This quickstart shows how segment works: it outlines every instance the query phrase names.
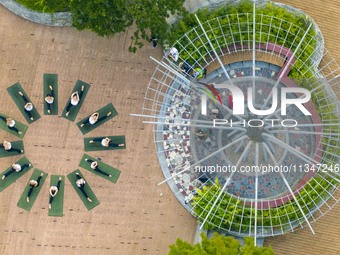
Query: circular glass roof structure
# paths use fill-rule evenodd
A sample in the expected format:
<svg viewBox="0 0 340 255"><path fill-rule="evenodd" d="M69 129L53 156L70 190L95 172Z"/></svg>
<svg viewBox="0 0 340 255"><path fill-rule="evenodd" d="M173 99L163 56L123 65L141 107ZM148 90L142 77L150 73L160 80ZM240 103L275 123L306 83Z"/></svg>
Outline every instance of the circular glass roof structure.
<svg viewBox="0 0 340 255"><path fill-rule="evenodd" d="M339 67L324 47L323 37L317 26L311 18L291 7L266 2L259 4L254 2L250 12L226 14L205 21L197 17L197 25L187 32L165 51L163 59L159 61L147 89L141 116L147 118L144 122L154 124L154 135L157 154L165 179L160 184L167 182L177 198L189 212L193 214L204 227L240 236L252 235L256 238L283 234L307 226L314 233L311 223L331 209L339 200L337 195L340 178L340 131L340 105L333 88L340 83ZM270 15L267 8L282 8L288 15ZM296 24L296 20L289 19L289 15L297 16L301 23Z"/></svg>

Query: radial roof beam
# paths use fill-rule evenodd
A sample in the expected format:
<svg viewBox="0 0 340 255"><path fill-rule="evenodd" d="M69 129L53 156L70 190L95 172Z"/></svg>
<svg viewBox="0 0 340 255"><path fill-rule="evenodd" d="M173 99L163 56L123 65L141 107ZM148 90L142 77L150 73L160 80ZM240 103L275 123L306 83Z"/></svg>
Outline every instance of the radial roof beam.
<svg viewBox="0 0 340 255"><path fill-rule="evenodd" d="M151 56L149 57L158 64L165 68L166 69L179 77L185 81L189 84L190 84L190 80L189 80L183 75L179 72L170 66L163 62L161 62L157 60Z"/></svg>
<svg viewBox="0 0 340 255"><path fill-rule="evenodd" d="M253 5L253 36L252 53L252 68L253 86L253 98L255 98L256 91L255 88L255 81L256 73L255 75L256 65L256 4L254 0ZM255 242L255 246L256 244L256 238L254 238Z"/></svg>
<svg viewBox="0 0 340 255"><path fill-rule="evenodd" d="M254 225L254 244L256 247L257 243L257 227L258 203L258 171L256 171L255 174L255 208ZM255 145L255 166L259 166L259 145L257 142ZM254 4L255 6L255 3Z"/></svg>
<svg viewBox="0 0 340 255"><path fill-rule="evenodd" d="M196 20L197 18L198 23L202 30L212 50L223 71L227 78L230 82L232 85L232 83L231 79L224 66L216 51L215 50L215 49L212 44L212 43L209 38L206 32L197 15L195 13Z"/></svg>
<svg viewBox="0 0 340 255"><path fill-rule="evenodd" d="M290 57L284 68L281 73L273 87L275 88L276 87L280 84L281 80L286 73L288 68L290 67L290 65L296 54L300 48L313 24L311 22L307 29L293 53ZM267 106L267 105L272 96L272 94L270 94L267 98L262 107L260 108L263 109Z"/></svg>
<svg viewBox="0 0 340 255"><path fill-rule="evenodd" d="M201 225L200 229L202 229L204 225L207 221L211 213L215 207L219 199L223 193L226 188L229 184L235 172L233 171L227 179L218 196L215 200L213 204L203 222ZM238 161L235 166L237 168L238 166L241 162L244 156L249 150L250 146L251 148L252 141L249 141L246 147L240 157Z"/></svg>
<svg viewBox="0 0 340 255"><path fill-rule="evenodd" d="M261 134L266 137L274 143L284 148L284 149L288 149L291 153L295 153L294 155L305 161L306 163L317 164L321 163L308 156L302 153L289 145L286 144L280 140L273 136L265 133Z"/></svg>
<svg viewBox="0 0 340 255"><path fill-rule="evenodd" d="M300 204L295 195L288 182L285 177L281 171L279 171L280 175L282 178L286 186L293 198L303 216L308 226L313 234L315 234L315 233L307 217L302 209ZM271 158L276 166L278 166L278 164L274 156L271 152L267 145L265 143L264 146L266 149Z"/></svg>
<svg viewBox="0 0 340 255"><path fill-rule="evenodd" d="M249 136L243 135L245 136L240 137L232 142L228 143L227 145L222 147L216 151L207 156L196 162L192 165L190 166L193 167L210 158L216 154L220 152L225 150L226 149L239 142L248 137ZM190 169L190 167L187 167L181 171L175 174L175 175L168 178L159 183L158 185L160 185L170 180L180 174Z"/></svg>
<svg viewBox="0 0 340 255"><path fill-rule="evenodd" d="M178 123L174 123L174 125L184 127L191 127L208 128L224 130L237 130L246 132L247 131L246 129L242 127L224 126L215 126L199 124L191 124L193 123L188 124ZM164 124L164 122L152 121L143 121L143 123L148 124ZM138 116L138 114L136 114L133 116Z"/></svg>

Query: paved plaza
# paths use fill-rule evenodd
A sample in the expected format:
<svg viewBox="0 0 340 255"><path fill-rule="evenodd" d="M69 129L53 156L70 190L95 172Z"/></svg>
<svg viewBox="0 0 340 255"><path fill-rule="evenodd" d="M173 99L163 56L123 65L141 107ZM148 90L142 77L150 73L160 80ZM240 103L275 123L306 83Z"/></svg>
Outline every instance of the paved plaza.
<svg viewBox="0 0 340 255"><path fill-rule="evenodd" d="M162 58L161 48L153 49L149 43L135 54L128 53L128 49L133 28L112 38L103 38L89 32L79 32L72 28L48 27L32 23L16 16L0 5L0 47L1 51L0 64L0 112L13 116L21 122L26 123L24 118L5 89L19 81L43 117L30 125L24 139L25 155L36 168L43 170L49 174L67 175L78 168L78 164L84 152L83 137L107 135L126 135L126 150L90 152L91 156L100 157L104 162L121 170L121 176L115 185L87 171L83 172L100 202L99 206L90 211L86 209L69 182L65 181L64 217L48 217L48 180L44 185L38 198L30 212L26 212L16 205L31 173L25 175L0 194L0 254L30 254L97 255L111 254L132 255L146 255L167 254L169 245L175 242L178 237L192 242L196 228L196 221L177 200L166 184L156 186L164 177L157 159L153 142L153 126L143 124L141 119L129 115L133 113L140 113L146 88L156 64L148 57ZM282 236L265 239L265 245L272 245L277 254L340 254L340 223L338 219L340 212L340 206L336 205L328 214L313 224L315 237L307 228ZM62 110L66 103L74 85L78 79L82 80L90 84L91 88L75 122L80 121L94 111L109 103L113 104L119 113L116 117L84 136L75 124L60 117ZM318 24L325 38L325 46L340 64L340 53L338 49L338 41L340 37L340 10L336 1L313 1L309 2L286 0L281 2L306 11ZM43 116L43 73L56 73L59 77L59 116ZM20 156L1 158L2 171L21 157ZM186 1L190 10L216 1L193 1ZM0 140L17 140L15 136L0 131Z"/></svg>

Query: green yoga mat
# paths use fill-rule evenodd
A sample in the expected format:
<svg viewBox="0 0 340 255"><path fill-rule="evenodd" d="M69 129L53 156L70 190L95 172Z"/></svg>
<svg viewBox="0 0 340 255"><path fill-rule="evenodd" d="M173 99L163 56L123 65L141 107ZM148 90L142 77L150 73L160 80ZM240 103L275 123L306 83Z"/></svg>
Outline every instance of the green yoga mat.
<svg viewBox="0 0 340 255"><path fill-rule="evenodd" d="M27 196L30 189L30 186L28 181L26 187L24 190L17 204L17 206L25 210L30 211L35 202L46 179L48 175L48 174L38 169L34 169L34 171L31 176L29 180L37 180L40 175L43 174L43 175L40 180L38 186L33 188L32 192L29 199L29 202L27 202Z"/></svg>
<svg viewBox="0 0 340 255"><path fill-rule="evenodd" d="M85 121L90 118L90 116L94 113L92 113L88 116L77 123L78 128L81 130L82 134L86 134L91 131L103 124L114 117L118 115L118 113L114 107L111 103L107 104L107 105L96 111L94 111L99 113L99 119L104 116L106 116L108 112L111 112L111 115L102 120L98 121L94 124L90 124L88 123L81 127L81 124Z"/></svg>
<svg viewBox="0 0 340 255"><path fill-rule="evenodd" d="M5 131L16 136L20 138L23 138L25 134L28 127L28 126L14 119L15 121L14 129L15 128L17 128L20 132L21 130L22 134L20 134L16 131L9 128L6 124L6 119L10 116L5 115L1 113L0 114L0 128Z"/></svg>
<svg viewBox="0 0 340 255"><path fill-rule="evenodd" d="M120 175L121 171L104 163L101 161L86 154L84 154L79 164L79 166L101 177L114 183L116 183ZM93 160L98 162L98 166L100 169L101 170L107 173L112 175L112 177L107 176L100 173L92 169L89 162L85 161L85 158Z"/></svg>
<svg viewBox="0 0 340 255"><path fill-rule="evenodd" d="M7 88L7 90L10 95L17 106L29 124L34 122L38 120L41 117L33 103L27 95L25 91L24 91L22 87L19 83L16 83L11 86ZM31 112L32 116L35 119L31 120L30 118L27 114L24 108L25 103L22 96L17 92L20 91L22 92L25 97L26 95L27 100L33 104L33 108Z"/></svg>
<svg viewBox="0 0 340 255"><path fill-rule="evenodd" d="M97 198L91 188L90 185L83 175L79 169L76 170L69 174L67 176L73 187L77 193L87 209L90 210L100 204L99 200ZM93 201L91 202L87 200L87 199L76 184L76 181L79 179L76 177L76 173L80 173L78 174L84 179L86 183L84 187L84 189L89 198Z"/></svg>
<svg viewBox="0 0 340 255"><path fill-rule="evenodd" d="M115 150L119 150L126 149L126 145L125 136L104 136L102 137L94 137L84 138L84 145L85 151L96 151ZM98 139L102 140L103 139L107 137L111 139L110 145L111 143L116 144L124 144L124 146L118 147L105 147L101 145L101 141L97 141L93 143L89 143L90 141L94 139Z"/></svg>
<svg viewBox="0 0 340 255"><path fill-rule="evenodd" d="M76 118L83 103L90 88L90 85L80 80L79 79L76 83L72 92L68 98L67 102L64 109L61 116L71 121L74 121ZM80 101L79 101L78 105L74 106L73 105L70 109L70 112L68 116L66 116L66 108L70 101L72 93L78 91L80 94L82 85L84 85L84 91Z"/></svg>
<svg viewBox="0 0 340 255"><path fill-rule="evenodd" d="M43 87L44 107L44 114L47 115L58 115L58 75L56 74L44 74L43 77ZM48 113L47 105L48 105L45 100L45 98L48 94L52 94L52 92L50 88L49 89L49 85L52 85L53 91L54 102L50 105L50 113Z"/></svg>
<svg viewBox="0 0 340 255"><path fill-rule="evenodd" d="M0 151L0 158L5 157L20 155L24 154L24 152L22 153L15 151L7 151L3 148L1 146ZM13 148L17 149L24 150L24 148L22 140L18 141L15 141L11 142L12 148L15 149Z"/></svg>
<svg viewBox="0 0 340 255"><path fill-rule="evenodd" d="M4 179L3 180L1 179L5 172L6 172L11 169L11 167L10 165L7 169L0 174L0 192L4 190L5 189L22 176L32 168L32 166L28 167L27 167L23 170L19 172L14 172L12 173ZM22 165L21 166L24 164L30 164L29 160L25 157L22 158L15 163Z"/></svg>
<svg viewBox="0 0 340 255"><path fill-rule="evenodd" d="M64 189L65 177L63 176L55 175L51 175L50 180L50 187L53 186L57 186L58 181L59 177L62 177L62 179L59 190L57 194L54 198L51 204L51 209L48 208L48 215L51 216L63 216ZM48 200L50 196L51 195L48 195Z"/></svg>

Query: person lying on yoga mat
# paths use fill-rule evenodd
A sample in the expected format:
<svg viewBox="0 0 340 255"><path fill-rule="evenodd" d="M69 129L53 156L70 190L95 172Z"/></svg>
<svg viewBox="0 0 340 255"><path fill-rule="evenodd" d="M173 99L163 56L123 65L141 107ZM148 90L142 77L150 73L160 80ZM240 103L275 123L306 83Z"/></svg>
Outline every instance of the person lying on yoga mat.
<svg viewBox="0 0 340 255"><path fill-rule="evenodd" d="M119 144L115 143L111 143L112 140L110 138L106 137L104 138L96 138L92 140L89 141L89 143L101 142L101 145L104 147L121 147L125 145L126 144L121 143Z"/></svg>
<svg viewBox="0 0 340 255"><path fill-rule="evenodd" d="M71 98L66 108L66 114L64 115L68 116L71 108L74 106L78 105L78 104L80 101L82 97L84 90L84 85L82 85L80 93L77 92L79 91L76 91L71 94Z"/></svg>
<svg viewBox="0 0 340 255"><path fill-rule="evenodd" d="M76 176L78 180L76 182L77 187L79 188L82 193L87 199L89 202L93 202L92 201L88 196L84 188L84 187L86 183L86 181L78 174L80 173L76 173Z"/></svg>
<svg viewBox="0 0 340 255"><path fill-rule="evenodd" d="M112 113L113 112L109 112L105 115L99 118L99 114L100 113L96 112L94 113L79 126L82 127L86 124L90 124L92 125L98 122L100 122L104 120L105 118L109 117Z"/></svg>
<svg viewBox="0 0 340 255"><path fill-rule="evenodd" d="M54 91L52 85L49 85L49 87L51 91L51 93L47 94L46 98L45 96L45 100L47 107L47 112L50 113L51 105L54 101Z"/></svg>
<svg viewBox="0 0 340 255"><path fill-rule="evenodd" d="M33 109L33 105L32 103L28 101L27 97L20 91L18 91L19 94L23 99L25 103L24 107L26 114L31 118L29 119L34 120L33 116L32 116L31 112Z"/></svg>
<svg viewBox="0 0 340 255"><path fill-rule="evenodd" d="M21 130L20 132L16 127L14 127L16 122L11 118L10 117L6 118L2 116L0 116L0 120L1 119L6 122L6 124L8 127L10 129L18 133L18 134L22 134Z"/></svg>
<svg viewBox="0 0 340 255"><path fill-rule="evenodd" d="M40 181L44 174L42 172L39 177L38 176L37 180L33 180L33 179L29 181L29 186L30 186L27 196L26 200L28 204L30 201L30 197L32 193L34 188L39 186Z"/></svg>
<svg viewBox="0 0 340 255"><path fill-rule="evenodd" d="M6 171L2 177L2 181L3 180L7 177L12 173L14 172L18 172L23 171L26 167L30 167L32 165L30 164L25 164L21 166L18 164L12 164L11 170L10 168L7 172Z"/></svg>
<svg viewBox="0 0 340 255"><path fill-rule="evenodd" d="M10 142L6 141L4 141L1 145L0 143L0 148L4 148L5 151L9 152L13 151L17 151L19 153L23 153L23 150L15 148L12 148L12 146Z"/></svg>
<svg viewBox="0 0 340 255"><path fill-rule="evenodd" d="M94 160L88 159L86 157L85 161L89 162L91 164L90 166L92 170L93 168L93 170L102 174L109 177L112 177L112 175L105 172L100 169L99 170L98 163L97 161L92 161Z"/></svg>
<svg viewBox="0 0 340 255"><path fill-rule="evenodd" d="M56 196L60 188L60 186L62 179L63 178L59 177L58 182L56 186L51 186L49 190L50 197L49 200L49 209L53 208L52 207L52 205L51 205L55 196Z"/></svg>

